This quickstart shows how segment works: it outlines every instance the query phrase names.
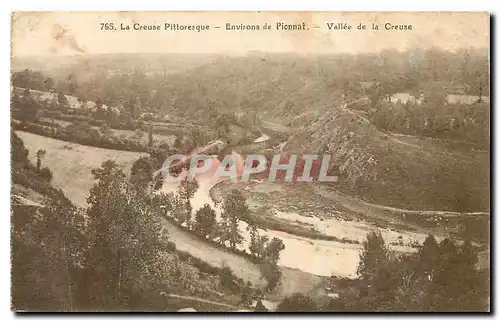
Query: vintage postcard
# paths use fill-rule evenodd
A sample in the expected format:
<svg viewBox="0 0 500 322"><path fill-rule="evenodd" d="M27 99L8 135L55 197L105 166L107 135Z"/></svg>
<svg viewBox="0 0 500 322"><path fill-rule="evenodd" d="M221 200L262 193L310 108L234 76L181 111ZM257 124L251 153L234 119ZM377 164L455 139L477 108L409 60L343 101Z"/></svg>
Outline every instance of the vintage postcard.
<svg viewBox="0 0 500 322"><path fill-rule="evenodd" d="M17 312L490 312L490 15L482 12L13 12L12 16L11 59L11 308Z"/></svg>

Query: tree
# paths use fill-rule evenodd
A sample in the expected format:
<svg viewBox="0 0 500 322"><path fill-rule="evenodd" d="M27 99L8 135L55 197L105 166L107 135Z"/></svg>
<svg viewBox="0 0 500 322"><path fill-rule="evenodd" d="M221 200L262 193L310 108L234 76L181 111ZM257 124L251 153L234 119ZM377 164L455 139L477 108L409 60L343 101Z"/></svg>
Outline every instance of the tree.
<svg viewBox="0 0 500 322"><path fill-rule="evenodd" d="M276 264L279 260L280 254L281 251L285 249L285 245L284 245L282 240L278 238L274 237L273 238L269 243L265 249L265 258L272 263Z"/></svg>
<svg viewBox="0 0 500 322"><path fill-rule="evenodd" d="M439 88L432 87L424 92L424 100L423 104L428 105L428 108L435 109L439 109L443 107L443 106L446 102L446 92Z"/></svg>
<svg viewBox="0 0 500 322"><path fill-rule="evenodd" d="M151 148L153 147L153 142L154 144L153 137L153 127L151 126L149 130L148 143L148 147Z"/></svg>
<svg viewBox="0 0 500 322"><path fill-rule="evenodd" d="M241 295L241 304L246 305L244 306L249 306L252 304L253 300L253 290L251 284L251 282L247 282L247 284L243 287Z"/></svg>
<svg viewBox="0 0 500 322"><path fill-rule="evenodd" d="M103 107L103 103L101 99L100 98L96 101L96 105L95 116L96 118L102 120L106 119L106 112Z"/></svg>
<svg viewBox="0 0 500 322"><path fill-rule="evenodd" d="M54 88L55 83L53 79L49 77L45 79L44 84L44 90L47 91L53 90Z"/></svg>
<svg viewBox="0 0 500 322"><path fill-rule="evenodd" d="M250 213L248 206L244 197L238 190L232 190L224 201L222 208L223 210L221 214L221 220L219 224L219 236L222 242L229 241L230 246L233 250L237 248L235 247L243 242L243 237L239 229L239 220L245 220Z"/></svg>
<svg viewBox="0 0 500 322"><path fill-rule="evenodd" d="M51 181L53 176L51 170L47 167L45 167L40 170L40 176L44 178L49 182Z"/></svg>
<svg viewBox="0 0 500 322"><path fill-rule="evenodd" d="M119 113L116 112L112 107L108 106L106 112L106 121L110 126L114 126L119 125Z"/></svg>
<svg viewBox="0 0 500 322"><path fill-rule="evenodd" d="M73 311L79 309L78 301L79 266L85 243L84 228L84 219L81 212L75 207L61 194L53 193L43 206L38 208L13 206L13 211L11 229L11 243L12 305L15 310L38 311Z"/></svg>
<svg viewBox="0 0 500 322"><path fill-rule="evenodd" d="M20 102L20 119L25 121L32 122L36 121L40 115L41 108L37 102L32 96L30 91L27 87L23 92L23 94Z"/></svg>
<svg viewBox="0 0 500 322"><path fill-rule="evenodd" d="M484 284L475 266L477 259L477 252L470 241L465 241L461 246L457 246L455 242L448 238L439 243L439 256L434 271L434 276L427 286L425 290L427 296L421 304L421 306L430 311L477 311L484 310L488 304L485 301Z"/></svg>
<svg viewBox="0 0 500 322"><path fill-rule="evenodd" d="M235 282L234 278L234 274L230 267L229 267L225 264L221 267L219 275L220 275L220 285L226 289L231 291L235 293L239 292L239 285Z"/></svg>
<svg viewBox="0 0 500 322"><path fill-rule="evenodd" d="M130 99L125 103L123 107L123 111L120 115L125 123L128 123L134 120L138 120L140 115L141 109L140 103L139 99Z"/></svg>
<svg viewBox="0 0 500 322"><path fill-rule="evenodd" d="M141 157L132 165L131 172L130 181L132 185L136 186L139 191L144 191L149 185L152 181L153 171L151 164L150 157Z"/></svg>
<svg viewBox="0 0 500 322"><path fill-rule="evenodd" d="M363 243L363 250L360 256L360 261L358 265L357 273L361 276L361 278L368 282L372 281L376 276L377 269L385 265L389 260L389 251L380 232L381 231L373 231L368 234L366 239Z"/></svg>
<svg viewBox="0 0 500 322"><path fill-rule="evenodd" d="M214 231L216 224L216 214L214 210L206 203L202 208L197 211L195 215L195 221L194 228L195 232L204 237L211 236Z"/></svg>
<svg viewBox="0 0 500 322"><path fill-rule="evenodd" d="M378 303L388 303L393 300L397 286L398 279L398 275L394 274L394 264L397 264L397 261L390 257L389 251L380 232L381 231L373 231L367 235L366 239L363 243L363 250L360 256L360 261L358 265L357 272L361 278L363 285L360 295L365 300L364 304L367 310L377 309Z"/></svg>
<svg viewBox="0 0 500 322"><path fill-rule="evenodd" d="M439 246L434 236L431 234L426 237L426 238L421 249L420 249L418 254L419 256L421 268L422 269L421 274L429 280L433 279L435 271L437 268L439 262L440 252Z"/></svg>
<svg viewBox="0 0 500 322"><path fill-rule="evenodd" d="M37 168L37 172L40 173L41 166L42 164L42 160L46 154L46 151L42 149L39 149L36 154L37 159L37 163L36 168Z"/></svg>
<svg viewBox="0 0 500 322"><path fill-rule="evenodd" d="M258 300L255 308L254 312L267 312L269 311L263 304L261 300Z"/></svg>
<svg viewBox="0 0 500 322"><path fill-rule="evenodd" d="M24 143L20 137L13 131L11 131L11 157L12 167L13 167L17 164L19 164L23 166L29 163L28 156L29 151L25 148Z"/></svg>
<svg viewBox="0 0 500 322"><path fill-rule="evenodd" d="M259 265L259 269L263 277L267 282L266 289L267 292L270 292L276 289L280 284L282 273L278 266L274 263L269 262L265 262Z"/></svg>
<svg viewBox="0 0 500 322"><path fill-rule="evenodd" d="M85 258L85 272L84 281L86 297L89 306L99 310L128 309L134 309L147 302L152 292L157 293L168 281L168 276L162 254L166 250L167 240L167 234L161 223L159 204L130 185L125 175L114 162L108 160L99 168L91 171L97 181L91 189L87 200L89 207L86 212L88 218L87 235L89 239L89 243Z"/></svg>
<svg viewBox="0 0 500 322"><path fill-rule="evenodd" d="M293 295L282 300L282 301L277 308L277 312L313 312L318 311L318 308L313 300L309 297L300 293L294 293Z"/></svg>
<svg viewBox="0 0 500 322"><path fill-rule="evenodd" d="M185 221L189 229L191 229L191 224L192 208L190 200L191 200L198 189L199 185L196 179L190 180L187 177L183 180L182 180L178 188L178 192L179 200L181 204L184 208L185 216Z"/></svg>
<svg viewBox="0 0 500 322"><path fill-rule="evenodd" d="M251 232L250 233L250 247L249 245L250 254L258 259L262 259L265 255L266 245L269 239L267 235L264 235L260 236L257 229L257 226L252 224L247 225L247 231Z"/></svg>

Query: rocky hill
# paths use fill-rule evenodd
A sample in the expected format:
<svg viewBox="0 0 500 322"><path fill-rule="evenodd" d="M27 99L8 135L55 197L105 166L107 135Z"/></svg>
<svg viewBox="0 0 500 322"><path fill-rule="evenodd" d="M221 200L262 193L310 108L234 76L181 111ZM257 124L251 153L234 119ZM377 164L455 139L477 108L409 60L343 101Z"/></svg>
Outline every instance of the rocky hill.
<svg viewBox="0 0 500 322"><path fill-rule="evenodd" d="M421 138L417 139L417 144L407 142L402 138L381 132L366 119L352 111L340 107L333 108L317 121L310 124L303 130L292 136L285 146L287 152L319 154L332 154L331 166L339 169L341 174L338 186L341 190L361 197L371 202L409 209L426 209L464 211L489 211L489 153L478 151L456 151L444 148L434 140Z"/></svg>

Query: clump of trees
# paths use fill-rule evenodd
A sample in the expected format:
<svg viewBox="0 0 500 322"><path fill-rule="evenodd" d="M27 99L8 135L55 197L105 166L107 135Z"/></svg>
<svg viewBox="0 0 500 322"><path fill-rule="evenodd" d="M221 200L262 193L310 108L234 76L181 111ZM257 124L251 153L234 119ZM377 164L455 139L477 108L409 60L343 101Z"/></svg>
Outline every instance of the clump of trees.
<svg viewBox="0 0 500 322"><path fill-rule="evenodd" d="M267 291L272 291L278 287L281 279L281 272L277 264L281 253L286 248L282 240L275 237L271 240L265 235L261 235L256 225L250 224L246 228L250 232L249 253L241 249L245 241L240 227L241 221L247 221L250 211L243 195L237 190L232 190L221 203L221 218L218 222L215 210L208 203L194 213L194 220L190 217L193 210L190 201L199 186L196 180L188 180L187 178L181 181L176 195L170 194L159 194L158 200L163 206L163 212L165 216L181 226L185 224L185 229L191 231L204 239L221 247L227 248L248 257L260 265L262 275L267 281Z"/></svg>
<svg viewBox="0 0 500 322"><path fill-rule="evenodd" d="M483 274L476 266L478 260L476 247L468 240L459 244L447 238L438 243L433 235L428 236L419 252L412 254L397 255L389 251L379 231L368 234L360 260L358 273L363 283L359 300L367 310L400 311L482 311L488 309L488 286Z"/></svg>
<svg viewBox="0 0 500 322"><path fill-rule="evenodd" d="M14 308L31 311L70 311L93 310L103 311L124 310L164 310L164 300L159 293L168 289L172 273L164 263L167 241L167 232L161 227L158 206L140 189L133 185L113 161L107 161L99 168L91 171L97 181L90 191L87 209L77 209L61 194L52 193L46 204L35 209L34 214L22 213L34 210L21 206L13 208L12 261L12 304ZM51 191L51 187L47 185L46 190Z"/></svg>
<svg viewBox="0 0 500 322"><path fill-rule="evenodd" d="M324 300L314 296L295 294L284 299L278 306L278 311L285 312L330 311L357 312L465 312L482 312L489 310L489 271L477 269L478 249L469 240L459 243L447 238L438 243L432 234L428 236L417 253L397 254L389 249L380 232L376 231L368 234L364 242L357 271L359 278L355 280L349 280L349 291L341 292L340 298ZM333 287L342 290L347 288L341 280L333 280Z"/></svg>
<svg viewBox="0 0 500 322"><path fill-rule="evenodd" d="M207 204L206 204L196 212L195 217L195 223L193 229L196 233L204 238L211 238L215 237L216 225L216 214L214 210Z"/></svg>
<svg viewBox="0 0 500 322"><path fill-rule="evenodd" d="M380 130L390 132L404 134L438 138L459 140L472 143L481 148L485 148L489 146L489 104L479 101L471 105L460 103L446 103L444 92L429 91L425 93L424 100L420 103L409 101L404 103L400 102L393 103L387 100L382 100L372 101L373 109L367 114L371 120Z"/></svg>
<svg viewBox="0 0 500 322"><path fill-rule="evenodd" d="M23 90L21 97L16 91L13 92L11 102L11 112L12 118L14 118L24 122L35 122L41 118L43 113L43 106L36 101L32 96L31 91L27 88Z"/></svg>

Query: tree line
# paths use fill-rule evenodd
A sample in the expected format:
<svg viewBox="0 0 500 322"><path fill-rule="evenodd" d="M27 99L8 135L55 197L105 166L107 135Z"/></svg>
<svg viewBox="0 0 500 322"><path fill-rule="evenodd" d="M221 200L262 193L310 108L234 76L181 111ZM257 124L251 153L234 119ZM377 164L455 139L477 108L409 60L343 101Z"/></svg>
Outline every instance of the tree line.
<svg viewBox="0 0 500 322"><path fill-rule="evenodd" d="M359 278L355 280L332 279L331 287L333 292L338 291L340 296L336 299L322 300L310 295L297 293L283 300L276 311L285 312L318 311L357 312L487 312L490 308L489 270L477 268L478 256L478 248L468 240L457 242L447 238L438 243L432 234L427 237L418 252L412 253L398 254L390 250L379 231L375 231L368 234L364 242L357 271Z"/></svg>
<svg viewBox="0 0 500 322"><path fill-rule="evenodd" d="M383 96L378 88L383 85L379 85L369 91L369 103L361 103L355 104L354 108L366 111L371 122L378 128L383 131L410 135L467 141L481 148L489 148L489 127L490 123L489 104L485 102L478 96L473 104L468 104L456 102L452 103L447 102L446 92L437 88L424 91L423 98L418 98L414 100L391 102L390 98L391 94Z"/></svg>
<svg viewBox="0 0 500 322"><path fill-rule="evenodd" d="M277 265L280 257L280 253L285 247L282 240L275 237L271 239L265 234L260 233L256 225L249 223L246 228L250 235L248 253L242 247L246 242L240 227L241 222L247 222L251 213L244 196L237 190L233 190L224 197L222 203L216 203L216 207L221 209L220 220L217 220L216 212L210 205L206 204L195 212L193 217L192 199L199 187L199 183L195 180L189 180L185 178L179 184L176 194L172 193L165 194L160 192L154 196L157 202L162 204L162 214L167 219L190 232L194 233L206 241L225 249L227 248L236 253L249 258L260 265L262 273L268 282L267 291L272 291L279 285L281 273ZM152 175L154 161L147 157L143 157L135 162L131 170L131 179L138 188L147 190L153 188Z"/></svg>

